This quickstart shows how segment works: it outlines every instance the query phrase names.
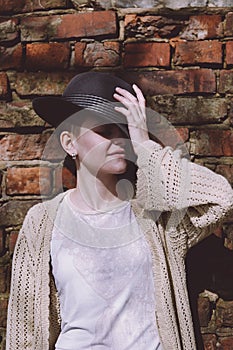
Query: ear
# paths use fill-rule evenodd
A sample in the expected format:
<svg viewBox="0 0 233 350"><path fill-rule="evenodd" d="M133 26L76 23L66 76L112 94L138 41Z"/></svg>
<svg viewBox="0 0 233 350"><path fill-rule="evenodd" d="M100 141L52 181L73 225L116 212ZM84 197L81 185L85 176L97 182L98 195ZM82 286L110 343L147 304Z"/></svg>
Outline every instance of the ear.
<svg viewBox="0 0 233 350"><path fill-rule="evenodd" d="M63 148L66 153L70 155L75 154L79 153L78 152L77 148L77 144L75 142L75 138L73 134L71 132L67 131L63 131L60 136L60 141Z"/></svg>

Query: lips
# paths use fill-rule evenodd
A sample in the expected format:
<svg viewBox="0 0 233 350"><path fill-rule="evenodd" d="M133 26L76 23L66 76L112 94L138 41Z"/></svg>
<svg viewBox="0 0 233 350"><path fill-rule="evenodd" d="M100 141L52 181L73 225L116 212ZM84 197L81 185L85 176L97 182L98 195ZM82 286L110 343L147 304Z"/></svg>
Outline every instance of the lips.
<svg viewBox="0 0 233 350"><path fill-rule="evenodd" d="M125 157L125 151L123 150L117 150L119 151L115 151L108 154L110 156L118 156Z"/></svg>

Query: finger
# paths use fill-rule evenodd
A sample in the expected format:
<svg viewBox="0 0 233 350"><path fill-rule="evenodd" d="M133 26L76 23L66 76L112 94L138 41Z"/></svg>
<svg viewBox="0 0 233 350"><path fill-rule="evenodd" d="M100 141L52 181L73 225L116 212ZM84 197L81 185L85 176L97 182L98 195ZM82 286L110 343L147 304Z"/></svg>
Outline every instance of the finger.
<svg viewBox="0 0 233 350"><path fill-rule="evenodd" d="M123 114L126 118L128 123L136 124L140 123L140 119L137 117L135 117L139 115L138 112L139 111L132 108L130 108L118 107L114 107L115 110Z"/></svg>
<svg viewBox="0 0 233 350"><path fill-rule="evenodd" d="M116 93L113 95L116 100L123 104L130 113L127 112L127 118L128 122L135 123L133 124L137 125L141 123L144 123L146 119L145 106L145 100L143 95L140 89L134 84L134 90L137 97L133 96L131 93L124 89L117 87L116 89ZM120 112L124 114L125 116L125 111L120 110Z"/></svg>
<svg viewBox="0 0 233 350"><path fill-rule="evenodd" d="M139 102L137 98L127 91L123 89L121 89L123 93L123 95L117 92L118 93L114 93L113 97L118 101L125 105L128 109L129 108L133 106L139 107ZM144 98L143 97L143 95L139 97L142 99ZM142 106L143 108L143 100L142 100Z"/></svg>
<svg viewBox="0 0 233 350"><path fill-rule="evenodd" d="M130 109L134 108L134 111L136 106L138 114L142 115L144 120L146 116L146 112L145 99L143 94L139 87L135 84L133 86L134 92L135 90L136 97L126 90L118 87L116 89L117 93L114 94L114 98L120 102L126 107Z"/></svg>
<svg viewBox="0 0 233 350"><path fill-rule="evenodd" d="M145 103L145 98L140 88L135 84L132 85L134 86L132 86L136 94L137 98L139 102Z"/></svg>
<svg viewBox="0 0 233 350"><path fill-rule="evenodd" d="M143 114L145 114L146 104L145 98L140 88L135 84L132 85L134 86L132 86L136 94L141 110Z"/></svg>
<svg viewBox="0 0 233 350"><path fill-rule="evenodd" d="M130 110L133 115L136 111L137 114L141 114L141 109L139 105L139 103L136 98L134 101L130 100L127 98L123 96L119 95L115 93L114 95L113 95L115 99L125 106L126 108Z"/></svg>
<svg viewBox="0 0 233 350"><path fill-rule="evenodd" d="M114 107L114 109L118 112L122 113L124 115L128 118L130 113L129 110L123 107Z"/></svg>
<svg viewBox="0 0 233 350"><path fill-rule="evenodd" d="M144 129L147 128L146 124L146 120L143 116L138 114L138 111L135 112L135 111L130 110L123 107L115 107L115 110L118 112L122 113L126 118L129 127L130 126Z"/></svg>
<svg viewBox="0 0 233 350"><path fill-rule="evenodd" d="M122 88L118 87L116 87L115 91L120 95L129 100L133 102L137 102L137 98L132 94L128 91Z"/></svg>

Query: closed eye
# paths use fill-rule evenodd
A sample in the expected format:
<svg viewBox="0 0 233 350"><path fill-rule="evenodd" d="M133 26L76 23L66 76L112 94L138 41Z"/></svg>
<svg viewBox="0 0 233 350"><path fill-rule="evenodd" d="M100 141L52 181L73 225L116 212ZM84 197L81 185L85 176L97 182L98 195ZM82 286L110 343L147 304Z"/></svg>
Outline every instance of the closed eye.
<svg viewBox="0 0 233 350"><path fill-rule="evenodd" d="M111 138L112 132L111 128L104 126L98 126L92 129L96 134L97 134L105 138Z"/></svg>
<svg viewBox="0 0 233 350"><path fill-rule="evenodd" d="M119 138L125 138L126 136L122 129L116 124L104 124L106 125L101 125L93 128L92 130L97 134L103 137L108 139Z"/></svg>

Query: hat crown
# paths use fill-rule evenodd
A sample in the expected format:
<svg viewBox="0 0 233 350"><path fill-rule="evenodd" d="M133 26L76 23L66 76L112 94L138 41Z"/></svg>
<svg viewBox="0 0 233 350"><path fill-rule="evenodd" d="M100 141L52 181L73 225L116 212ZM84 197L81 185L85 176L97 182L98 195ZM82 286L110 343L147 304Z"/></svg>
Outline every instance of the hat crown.
<svg viewBox="0 0 233 350"><path fill-rule="evenodd" d="M97 96L112 102L116 102L113 95L117 86L127 90L133 94L135 94L131 86L120 78L115 76L108 73L96 72L86 72L77 75L70 81L65 90L62 97L66 97L79 94L82 95L88 95Z"/></svg>
<svg viewBox="0 0 233 350"><path fill-rule="evenodd" d="M135 95L135 93L130 84L118 77L109 73L99 72L93 72L91 71L78 74L69 82L62 96L46 96L35 98L33 101L33 107L37 114L47 122L53 126L57 126L70 116L84 109L90 110L100 114L113 122L126 121L125 117L114 109L117 102L113 97L116 87L120 87Z"/></svg>

